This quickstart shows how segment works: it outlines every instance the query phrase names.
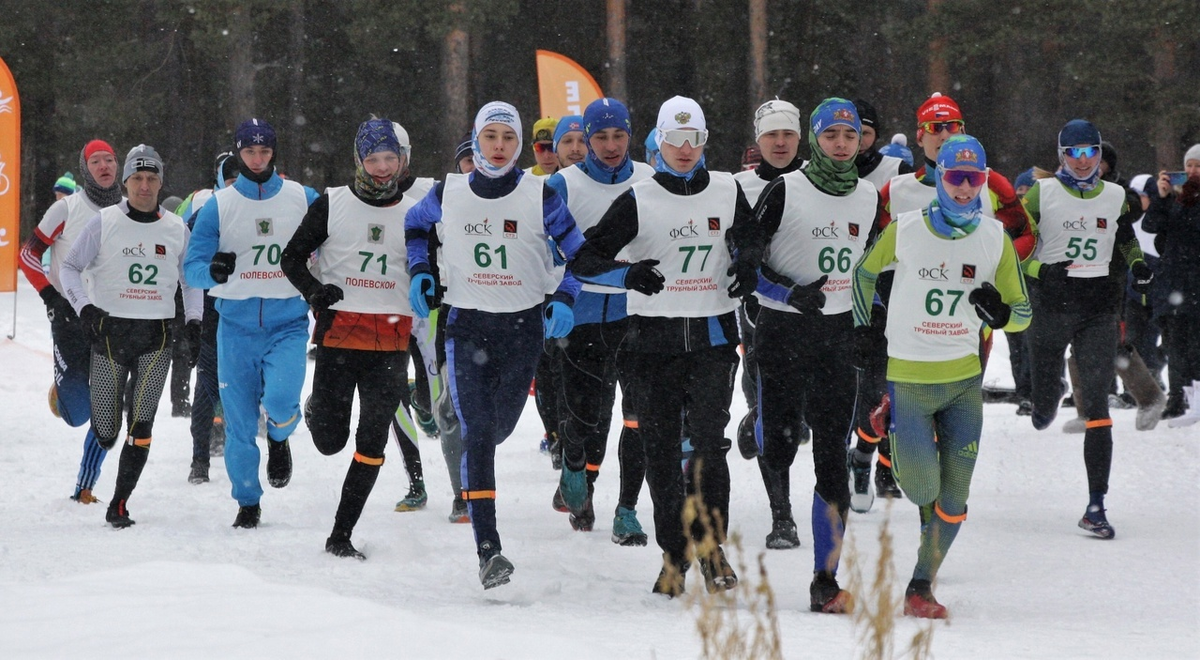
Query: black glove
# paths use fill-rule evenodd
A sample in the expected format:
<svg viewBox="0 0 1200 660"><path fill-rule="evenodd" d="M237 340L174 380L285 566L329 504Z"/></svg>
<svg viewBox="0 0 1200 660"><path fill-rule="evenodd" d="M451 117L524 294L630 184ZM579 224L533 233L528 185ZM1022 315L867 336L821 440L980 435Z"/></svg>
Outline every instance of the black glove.
<svg viewBox="0 0 1200 660"><path fill-rule="evenodd" d="M200 321L188 321L182 331L182 339L185 345L187 352L189 368L194 368L198 362L201 348L202 325Z"/></svg>
<svg viewBox="0 0 1200 660"><path fill-rule="evenodd" d="M210 263L210 276L219 284L227 283L228 277L235 271L236 254L232 252L216 252Z"/></svg>
<svg viewBox="0 0 1200 660"><path fill-rule="evenodd" d="M85 331L88 335L89 341L94 342L103 336L104 328L104 322L109 316L108 312L99 308L92 304L88 304L81 309L79 316L84 325Z"/></svg>
<svg viewBox="0 0 1200 660"><path fill-rule="evenodd" d="M1011 307L1002 301L1001 294L990 282L985 281L980 288L975 289L968 295L968 302L974 306L978 316L994 329L1001 329L1007 324L1011 313Z"/></svg>
<svg viewBox="0 0 1200 660"><path fill-rule="evenodd" d="M819 313L826 301L826 297L821 289L828 279L828 275L823 275L810 284L793 286L787 298L786 303L803 314L810 314Z"/></svg>
<svg viewBox="0 0 1200 660"><path fill-rule="evenodd" d="M71 306L66 300L52 285L48 285L41 290L39 294L46 306L48 319L53 323L58 317L67 323L74 322L77 316Z"/></svg>
<svg viewBox="0 0 1200 660"><path fill-rule="evenodd" d="M344 293L341 288L333 284L323 284L310 291L306 298L307 301L316 312L322 312L328 309L332 305L340 301L344 298Z"/></svg>
<svg viewBox="0 0 1200 660"><path fill-rule="evenodd" d="M1058 282L1062 282L1067 279L1068 267L1073 263L1070 261L1063 261L1050 264L1042 264L1038 273L1038 280L1044 283Z"/></svg>
<svg viewBox="0 0 1200 660"><path fill-rule="evenodd" d="M854 327L852 336L854 368L861 370L865 370L878 361L878 356L881 351L886 351L886 339L881 330L868 325Z"/></svg>
<svg viewBox="0 0 1200 660"><path fill-rule="evenodd" d="M1132 287L1134 291L1143 296L1149 294L1150 292L1154 277L1152 269L1143 261L1136 261L1130 268L1132 276Z"/></svg>
<svg viewBox="0 0 1200 660"><path fill-rule="evenodd" d="M727 290L730 298L745 298L752 295L757 288L758 278L758 268L746 260L735 260L727 271L727 275L734 277L734 282L730 284Z"/></svg>
<svg viewBox="0 0 1200 660"><path fill-rule="evenodd" d="M624 278L624 287L646 295L653 295L662 291L664 287L665 277L654 267L661 263L657 260L650 259L637 262L629 266Z"/></svg>

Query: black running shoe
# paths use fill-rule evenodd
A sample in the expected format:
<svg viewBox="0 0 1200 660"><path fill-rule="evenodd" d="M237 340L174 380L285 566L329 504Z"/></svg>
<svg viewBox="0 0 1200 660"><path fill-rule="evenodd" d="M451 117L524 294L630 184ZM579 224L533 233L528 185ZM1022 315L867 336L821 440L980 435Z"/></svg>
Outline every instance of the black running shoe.
<svg viewBox="0 0 1200 660"><path fill-rule="evenodd" d="M675 598L685 593L685 579L690 563L686 561L680 562L673 562L665 552L663 566L652 588L652 593L665 595L669 598Z"/></svg>
<svg viewBox="0 0 1200 660"><path fill-rule="evenodd" d="M122 529L132 526L136 523L130 518L126 505L126 499L111 501L106 513L106 521L115 528Z"/></svg>
<svg viewBox="0 0 1200 660"><path fill-rule="evenodd" d="M232 526L236 528L252 529L257 527L260 521L261 511L260 505L256 504L257 505L245 506L240 507L236 519Z"/></svg>
<svg viewBox="0 0 1200 660"><path fill-rule="evenodd" d="M281 442L268 440L268 455L267 470L268 482L272 488L283 488L289 484L292 473L292 459L289 442L286 438Z"/></svg>
<svg viewBox="0 0 1200 660"><path fill-rule="evenodd" d="M840 614L853 612L853 598L849 593L841 589L837 582L836 578L832 573L825 571L816 572L810 587L810 610L816 612Z"/></svg>
<svg viewBox="0 0 1200 660"><path fill-rule="evenodd" d="M326 541L325 551L337 557L348 558L352 558L364 561L367 557L353 546L348 538L336 539L332 536Z"/></svg>
<svg viewBox="0 0 1200 660"><path fill-rule="evenodd" d="M707 557L700 557L699 562L700 568L705 581L706 588L709 593L714 593L734 588L738 582L738 578L729 564L721 547L717 546Z"/></svg>
<svg viewBox="0 0 1200 660"><path fill-rule="evenodd" d="M479 575L481 583L485 590L506 584L510 581L511 576L515 569L513 564L500 553L500 549L496 547L489 541L485 541L479 548L480 566Z"/></svg>
<svg viewBox="0 0 1200 660"><path fill-rule="evenodd" d="M797 528L794 522L790 517L785 519L774 519L772 525L772 530L766 537L766 547L770 549L792 549L800 546L800 541L798 537Z"/></svg>
<svg viewBox="0 0 1200 660"><path fill-rule="evenodd" d="M876 469L875 478L876 496L886 498L899 498L903 497L903 492L897 484L891 468L880 463L876 462Z"/></svg>
<svg viewBox="0 0 1200 660"><path fill-rule="evenodd" d="M194 460L191 464L188 482L192 484L200 484L209 482L209 464Z"/></svg>
<svg viewBox="0 0 1200 660"><path fill-rule="evenodd" d="M851 487L850 508L857 513L865 513L870 511L875 497L871 487L871 466L869 456L866 463L860 463L854 458L858 450L852 448L848 453L847 461L851 480Z"/></svg>

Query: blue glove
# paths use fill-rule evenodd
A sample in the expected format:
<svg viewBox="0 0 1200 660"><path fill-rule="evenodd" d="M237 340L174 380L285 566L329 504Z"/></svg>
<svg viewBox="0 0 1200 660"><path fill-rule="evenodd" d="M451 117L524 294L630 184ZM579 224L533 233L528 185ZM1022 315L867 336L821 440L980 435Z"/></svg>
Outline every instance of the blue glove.
<svg viewBox="0 0 1200 660"><path fill-rule="evenodd" d="M433 296L436 289L436 283L434 277L428 273L421 273L413 276L410 285L409 300L411 308L416 316L423 319L429 317L430 313L429 301Z"/></svg>
<svg viewBox="0 0 1200 660"><path fill-rule="evenodd" d="M544 317L544 338L551 339L566 337L574 327L574 316L572 308L563 302L553 301L546 307Z"/></svg>

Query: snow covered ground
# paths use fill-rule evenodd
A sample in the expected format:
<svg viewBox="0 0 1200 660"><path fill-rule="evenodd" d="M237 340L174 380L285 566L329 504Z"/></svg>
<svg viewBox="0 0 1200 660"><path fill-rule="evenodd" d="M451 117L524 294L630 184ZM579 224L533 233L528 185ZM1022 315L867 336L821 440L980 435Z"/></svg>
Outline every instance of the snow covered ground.
<svg viewBox="0 0 1200 660"><path fill-rule="evenodd" d="M22 278L15 340L0 339L0 490L5 520L0 526L0 652L3 658L227 657L582 658L693 658L702 655L695 608L648 593L662 561L657 547L620 548L609 541L617 485L614 434L608 463L598 483L596 532L577 534L549 504L558 477L537 447L542 432L532 401L497 459L500 531L516 572L510 585L483 592L469 527L446 522L452 496L436 441L421 445L431 503L423 512L394 513L393 505L408 490L399 452L393 449L353 539L368 561L337 559L323 552L350 453L324 458L314 449L304 426L293 436L295 475L287 489L267 491L258 530L232 530L235 508L221 461L214 461L211 484L187 484L191 442L186 420L172 418L164 395L149 463L129 505L136 526L117 532L104 523L104 505L82 506L70 500L84 434L51 417L44 402L52 374L49 329L39 298ZM1060 433L1067 409L1051 429L1038 433L1008 405L986 405L984 435L970 503L970 517L942 570L935 594L952 611L949 622L932 624L932 652L942 658L1194 658L1200 655L1200 436L1198 427L1134 432L1134 411L1114 411L1116 444L1108 515L1118 533L1113 542L1094 539L1075 526L1087 502L1081 436ZM783 653L786 658L854 658L862 654L861 634L850 618L808 612L812 560L808 513L813 476L811 452L802 451L793 472L793 498L803 546L795 551L766 551L765 560L777 601ZM742 533L749 563L762 551L771 520L758 470L733 452L732 530ZM895 545L893 594L898 601L916 558L918 526L916 507L901 501L889 512ZM878 531L889 514L879 501L868 515L851 514L848 543L869 580L879 554ZM1003 339L998 339L986 381L1011 382ZM897 657L928 623L900 618L896 632ZM115 452L106 463L96 494L106 501L112 494L117 462ZM0 294L0 330L10 335L13 294ZM639 516L653 538L649 493L644 488ZM689 592L702 591L695 569L689 575ZM730 435L745 408L736 401ZM738 605L742 621L750 624L745 604Z"/></svg>

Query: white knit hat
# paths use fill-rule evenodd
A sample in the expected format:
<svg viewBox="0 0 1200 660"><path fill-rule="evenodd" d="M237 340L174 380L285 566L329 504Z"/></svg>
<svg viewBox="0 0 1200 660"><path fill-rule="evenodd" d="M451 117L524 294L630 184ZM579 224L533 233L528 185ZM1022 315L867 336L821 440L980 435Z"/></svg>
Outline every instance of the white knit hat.
<svg viewBox="0 0 1200 660"><path fill-rule="evenodd" d="M1189 148L1185 154L1183 162L1185 167L1187 162L1190 160L1195 160L1200 161L1200 144L1195 144Z"/></svg>
<svg viewBox="0 0 1200 660"><path fill-rule="evenodd" d="M790 130L802 136L799 108L789 102L777 99L773 99L763 104L756 110L754 123L756 140L766 133L777 130Z"/></svg>

